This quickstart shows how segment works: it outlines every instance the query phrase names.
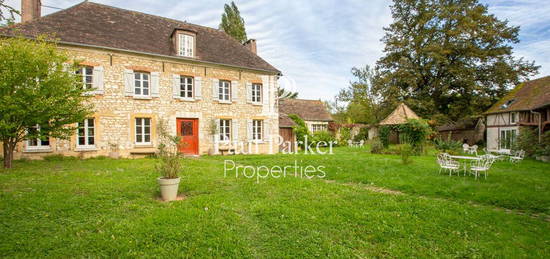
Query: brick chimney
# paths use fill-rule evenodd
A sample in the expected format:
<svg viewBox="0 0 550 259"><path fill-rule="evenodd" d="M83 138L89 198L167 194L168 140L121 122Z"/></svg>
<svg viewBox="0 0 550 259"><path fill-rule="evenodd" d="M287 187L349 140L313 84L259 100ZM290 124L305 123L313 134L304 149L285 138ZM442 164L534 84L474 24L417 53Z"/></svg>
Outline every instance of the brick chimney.
<svg viewBox="0 0 550 259"><path fill-rule="evenodd" d="M255 39L250 39L244 43L244 46L248 48L249 48L250 51L256 54L257 54L257 50L256 41Z"/></svg>
<svg viewBox="0 0 550 259"><path fill-rule="evenodd" d="M33 20L38 18L41 17L41 0L21 0L21 12L22 22L25 22Z"/></svg>

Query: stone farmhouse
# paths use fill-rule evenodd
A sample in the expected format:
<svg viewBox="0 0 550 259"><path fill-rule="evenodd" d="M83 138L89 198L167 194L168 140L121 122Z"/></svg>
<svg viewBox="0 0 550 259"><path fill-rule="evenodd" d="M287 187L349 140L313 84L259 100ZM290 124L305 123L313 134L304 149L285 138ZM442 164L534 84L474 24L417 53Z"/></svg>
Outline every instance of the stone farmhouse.
<svg viewBox="0 0 550 259"><path fill-rule="evenodd" d="M538 79L525 82L518 85L512 91L497 102L488 110L485 112L486 122L487 149L491 151L509 152L513 147L521 128L532 129L536 129L540 138L543 133L550 129L550 76L546 76Z"/></svg>
<svg viewBox="0 0 550 259"><path fill-rule="evenodd" d="M305 123L308 127L309 131L313 133L317 131L329 131L329 126L328 128L329 123L334 121L326 106L322 101L318 100L294 99L279 99L279 110L280 114L284 117L289 115L294 114L301 118ZM286 120L282 119L280 123ZM286 125L287 123L283 123Z"/></svg>
<svg viewBox="0 0 550 259"><path fill-rule="evenodd" d="M167 123L170 133L179 135L186 144L179 150L186 154L198 155L217 152L232 145L237 141L256 145L256 153L275 153L279 148L271 144L270 135L278 135L277 82L280 72L257 55L255 39L241 44L222 31L185 22L85 1L72 7L41 17L39 0L22 0L22 23L0 29L0 35L4 37L22 36L32 38L45 33L57 37L59 48L66 51L80 67L78 74L82 76L83 87L91 88L93 97L89 101L94 104L95 114L77 125L78 129L70 140L46 139L30 139L17 147L15 157L35 158L55 154L87 157L114 154L124 157L147 155L156 152L158 144L157 124L161 121Z"/></svg>

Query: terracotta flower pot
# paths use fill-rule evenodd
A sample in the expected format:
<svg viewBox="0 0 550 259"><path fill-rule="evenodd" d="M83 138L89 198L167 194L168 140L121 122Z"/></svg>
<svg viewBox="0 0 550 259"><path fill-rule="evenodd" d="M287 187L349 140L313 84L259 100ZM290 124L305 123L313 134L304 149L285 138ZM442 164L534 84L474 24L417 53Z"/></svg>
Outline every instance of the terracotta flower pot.
<svg viewBox="0 0 550 259"><path fill-rule="evenodd" d="M178 192L178 190L180 179L179 177L171 179L159 177L158 179L157 179L160 186L161 196L164 201L171 201L176 200Z"/></svg>

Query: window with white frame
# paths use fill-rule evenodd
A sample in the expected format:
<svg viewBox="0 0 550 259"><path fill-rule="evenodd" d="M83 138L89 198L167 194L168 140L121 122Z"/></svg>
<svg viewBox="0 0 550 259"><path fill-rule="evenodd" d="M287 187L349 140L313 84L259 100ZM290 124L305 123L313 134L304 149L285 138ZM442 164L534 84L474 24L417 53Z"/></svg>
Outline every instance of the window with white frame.
<svg viewBox="0 0 550 259"><path fill-rule="evenodd" d="M85 89L89 89L93 88L93 80L92 82L93 74L93 67L91 66L81 66L75 73L79 76L82 81L84 90Z"/></svg>
<svg viewBox="0 0 550 259"><path fill-rule="evenodd" d="M193 98L193 77L185 76L180 76L180 97L187 98Z"/></svg>
<svg viewBox="0 0 550 259"><path fill-rule="evenodd" d="M149 96L150 94L150 74L147 72L143 72L135 71L134 73L135 83L134 94L137 96Z"/></svg>
<svg viewBox="0 0 550 259"><path fill-rule="evenodd" d="M313 132L322 131L327 131L328 128L326 124L312 124L311 127L312 134Z"/></svg>
<svg viewBox="0 0 550 259"><path fill-rule="evenodd" d="M257 103L261 103L262 101L261 92L262 94L262 84L254 83L253 82L251 92L251 96L252 102Z"/></svg>
<svg viewBox="0 0 550 259"><path fill-rule="evenodd" d="M178 45L179 43L178 50L178 55L181 56L189 57L193 57L194 40L194 36L186 34L180 33L178 39Z"/></svg>
<svg viewBox="0 0 550 259"><path fill-rule="evenodd" d="M510 150L514 144L517 134L517 130L515 129L502 129L500 130L499 149L501 149Z"/></svg>
<svg viewBox="0 0 550 259"><path fill-rule="evenodd" d="M135 143L138 144L151 144L151 119L149 118L135 118Z"/></svg>
<svg viewBox="0 0 550 259"><path fill-rule="evenodd" d="M219 96L219 100L222 101L230 101L231 99L231 93L230 95L231 89L231 82L226 80L220 80L219 83L219 92L218 90Z"/></svg>
<svg viewBox="0 0 550 259"><path fill-rule="evenodd" d="M83 121L78 123L77 126L77 146L84 147L94 147L95 145L95 126L94 119L92 118L88 118Z"/></svg>
<svg viewBox="0 0 550 259"><path fill-rule="evenodd" d="M50 148L50 143L49 138L34 138L32 139L28 139L27 142L27 148L30 149L46 149ZM40 127L41 126L37 125L27 130L30 133L36 133L40 131Z"/></svg>
<svg viewBox="0 0 550 259"><path fill-rule="evenodd" d="M263 120L253 120L252 123L252 140L262 140L263 130Z"/></svg>
<svg viewBox="0 0 550 259"><path fill-rule="evenodd" d="M512 112L511 114L510 112L510 122L511 124L515 124L517 120L517 114L516 112Z"/></svg>
<svg viewBox="0 0 550 259"><path fill-rule="evenodd" d="M231 139L231 120L229 119L220 119L219 122L219 127L220 141L230 141Z"/></svg>

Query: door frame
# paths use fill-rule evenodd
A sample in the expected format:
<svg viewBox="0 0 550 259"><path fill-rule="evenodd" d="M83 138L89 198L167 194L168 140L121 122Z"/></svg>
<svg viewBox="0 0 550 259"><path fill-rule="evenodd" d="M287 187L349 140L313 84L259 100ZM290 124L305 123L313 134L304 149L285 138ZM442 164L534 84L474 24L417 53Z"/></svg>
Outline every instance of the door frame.
<svg viewBox="0 0 550 259"><path fill-rule="evenodd" d="M199 124L199 118L192 118L180 117L176 117L176 135L181 136L181 135L178 131L178 124L179 120L190 120L194 121L194 129L196 126L196 137L195 135L196 141L196 147L193 153L187 154L188 155L199 155L200 147L200 143ZM180 152L178 147L178 152L182 153L184 152Z"/></svg>

